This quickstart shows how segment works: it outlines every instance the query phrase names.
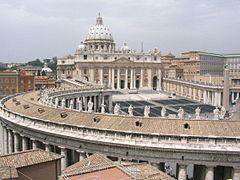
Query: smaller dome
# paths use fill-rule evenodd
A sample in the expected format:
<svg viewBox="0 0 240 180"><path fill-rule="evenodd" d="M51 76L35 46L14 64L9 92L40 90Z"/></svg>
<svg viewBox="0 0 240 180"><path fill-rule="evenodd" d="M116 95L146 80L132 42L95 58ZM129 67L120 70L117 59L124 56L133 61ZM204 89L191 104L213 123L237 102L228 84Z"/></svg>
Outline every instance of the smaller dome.
<svg viewBox="0 0 240 180"><path fill-rule="evenodd" d="M51 73L53 71L48 67L47 63L44 63L44 66L41 71L45 71L47 73Z"/></svg>

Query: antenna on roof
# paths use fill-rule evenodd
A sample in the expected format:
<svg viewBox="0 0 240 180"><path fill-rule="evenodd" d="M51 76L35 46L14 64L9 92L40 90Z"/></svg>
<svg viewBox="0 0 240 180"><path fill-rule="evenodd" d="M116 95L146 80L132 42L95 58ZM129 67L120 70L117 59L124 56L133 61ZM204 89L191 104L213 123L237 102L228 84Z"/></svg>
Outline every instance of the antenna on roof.
<svg viewBox="0 0 240 180"><path fill-rule="evenodd" d="M141 42L141 52L143 52L143 42Z"/></svg>

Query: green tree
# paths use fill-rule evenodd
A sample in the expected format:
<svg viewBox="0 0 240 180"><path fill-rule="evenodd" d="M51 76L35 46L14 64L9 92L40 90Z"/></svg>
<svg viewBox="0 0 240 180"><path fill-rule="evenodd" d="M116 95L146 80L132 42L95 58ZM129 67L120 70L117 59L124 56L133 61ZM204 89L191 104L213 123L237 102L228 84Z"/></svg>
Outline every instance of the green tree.
<svg viewBox="0 0 240 180"><path fill-rule="evenodd" d="M39 66L43 67L43 61L42 63L40 59L37 59L33 61L29 61L29 62L25 64L28 65L35 66Z"/></svg>

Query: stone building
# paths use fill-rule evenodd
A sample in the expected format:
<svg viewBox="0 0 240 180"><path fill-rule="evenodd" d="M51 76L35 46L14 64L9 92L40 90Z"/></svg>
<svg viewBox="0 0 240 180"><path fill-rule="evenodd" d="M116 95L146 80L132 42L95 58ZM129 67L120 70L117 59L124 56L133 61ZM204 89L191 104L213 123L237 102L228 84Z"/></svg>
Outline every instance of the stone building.
<svg viewBox="0 0 240 180"><path fill-rule="evenodd" d="M119 49L117 49L112 35L108 28L103 23L102 17L99 15L96 20L96 25L90 28L85 40L78 47L74 56L70 55L58 58L57 65L57 73L58 79L67 78L72 78L83 81L85 80L117 89L161 89L161 56L160 52L156 49L153 50L147 53L134 51L129 48L126 43Z"/></svg>

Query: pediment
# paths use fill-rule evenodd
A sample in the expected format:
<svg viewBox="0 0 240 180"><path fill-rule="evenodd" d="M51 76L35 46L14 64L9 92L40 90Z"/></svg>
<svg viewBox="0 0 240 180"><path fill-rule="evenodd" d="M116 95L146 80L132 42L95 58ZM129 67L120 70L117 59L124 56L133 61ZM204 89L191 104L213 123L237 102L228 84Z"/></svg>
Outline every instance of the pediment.
<svg viewBox="0 0 240 180"><path fill-rule="evenodd" d="M133 61L125 57L120 57L120 58L114 61L113 62L113 63L120 64L133 63Z"/></svg>

